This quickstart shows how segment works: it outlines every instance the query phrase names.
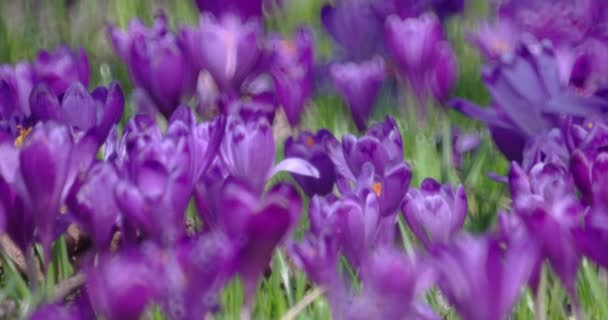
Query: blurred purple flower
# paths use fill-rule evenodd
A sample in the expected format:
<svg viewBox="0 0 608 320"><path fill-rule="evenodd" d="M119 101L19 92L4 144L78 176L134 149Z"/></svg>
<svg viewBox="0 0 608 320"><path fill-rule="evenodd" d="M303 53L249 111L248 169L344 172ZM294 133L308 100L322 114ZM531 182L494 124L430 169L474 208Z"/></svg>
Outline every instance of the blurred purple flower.
<svg viewBox="0 0 608 320"><path fill-rule="evenodd" d="M263 18L264 8L265 8L264 4L281 4L282 0L229 0L221 2L214 0L196 0L196 3L199 9L202 13L209 12L218 18L223 16L232 14L238 16L243 20L247 20L253 18Z"/></svg>
<svg viewBox="0 0 608 320"><path fill-rule="evenodd" d="M285 184L277 184L260 199L259 194L247 185L235 180L230 180L225 186L221 195L220 204L220 212L218 216L219 226L228 237L237 244L237 257L236 265L244 283L246 304L251 302L259 279L272 257L273 252L276 246L285 239L289 232L297 225L302 207L300 196L292 186Z"/></svg>
<svg viewBox="0 0 608 320"><path fill-rule="evenodd" d="M388 116L385 121L372 125L369 129L367 134L358 139L351 135L344 136L341 144L337 139L330 137L325 138L324 144L330 158L335 166L337 177L337 187L343 195L353 192L351 183L356 183L355 192L366 190L371 191L378 197L382 216L392 215L397 211L407 191L411 177L411 171L408 165L403 159L403 146L400 132L395 120Z"/></svg>
<svg viewBox="0 0 608 320"><path fill-rule="evenodd" d="M265 117L252 117L246 120L236 116L228 116L226 136L220 148L220 157L227 170L231 175L248 183L255 192L261 193L268 179L278 172L285 171L315 178L319 178L319 172L311 163L299 158L286 158L274 166L275 152L275 143L271 126Z"/></svg>
<svg viewBox="0 0 608 320"><path fill-rule="evenodd" d="M136 19L131 21L127 30L120 30L113 26L109 26L107 32L115 51L128 66L132 78L136 86L145 92L146 96L153 101L157 109L168 119L172 113L179 105L183 98L189 98L195 91L197 72L191 65L182 45L175 34L167 30L167 17L161 13L155 17L153 26L148 28L141 21Z"/></svg>
<svg viewBox="0 0 608 320"><path fill-rule="evenodd" d="M367 119L371 114L381 88L386 76L385 65L383 59L379 57L359 63L348 62L343 64L335 64L330 67L330 73L331 81L334 87L349 108L355 124L360 131L365 130Z"/></svg>
<svg viewBox="0 0 608 320"><path fill-rule="evenodd" d="M75 82L79 82L86 87L89 81L89 67L88 58L83 48L79 48L76 52L67 46L60 46L54 51L40 51L32 62L31 69L35 79L34 83L45 83L52 91L55 95L60 96Z"/></svg>
<svg viewBox="0 0 608 320"><path fill-rule="evenodd" d="M473 133L463 133L458 130L452 130L452 161L454 165L458 168L462 165L462 159L465 154L472 152L478 148L481 142L481 139L480 135Z"/></svg>
<svg viewBox="0 0 608 320"><path fill-rule="evenodd" d="M477 27L477 29L467 35L469 41L473 43L487 60L494 61L499 59L505 54L513 53L519 44L520 38L521 36L515 26L509 21L498 20L493 22L483 21Z"/></svg>
<svg viewBox="0 0 608 320"><path fill-rule="evenodd" d="M483 75L486 86L490 92L493 102L490 108L483 109L467 101L456 99L451 103L454 108L467 115L487 123L497 146L510 160L521 161L523 148L530 138L548 131L553 127L558 126L559 115L566 115L584 117L596 115L608 107L608 100L604 100L598 97L587 97L579 96L563 88L560 84L557 65L553 52L541 44L518 47L515 56L485 69Z"/></svg>
<svg viewBox="0 0 608 320"><path fill-rule="evenodd" d="M255 20L242 21L236 16L229 14L219 18L208 14L201 16L200 25L194 28L188 27L181 29L180 40L194 65L198 70L203 69L210 73L213 78L218 89L223 93L240 92L242 86L247 77L251 76L253 71L257 64L262 53L262 27L259 21Z"/></svg>
<svg viewBox="0 0 608 320"><path fill-rule="evenodd" d="M14 66L10 65L0 65L0 119L11 129L11 133L16 137L16 125L21 123L25 118L29 117L30 113L29 99L35 80L31 65L27 62L23 61L18 63Z"/></svg>
<svg viewBox="0 0 608 320"><path fill-rule="evenodd" d="M375 55L381 53L382 47L383 18L375 12L372 1L358 0L352 0L348 1L342 0L324 6L321 11L321 21L324 28L339 46L339 55L343 57L347 60L360 61L368 60Z"/></svg>
<svg viewBox="0 0 608 320"><path fill-rule="evenodd" d="M438 246L434 251L434 261L438 276L438 286L463 319L477 320L488 319L504 319L508 317L522 290L524 284L528 279L534 265L535 257L533 248L525 244L509 247L507 251L503 253L498 241L486 237L476 238L463 234L447 246Z"/></svg>
<svg viewBox="0 0 608 320"><path fill-rule="evenodd" d="M277 37L271 40L271 47L273 58L270 67L270 73L273 79L274 86L278 104L282 106L284 111L291 126L295 126L299 123L301 114L308 99L312 96L313 90L313 64L314 56L311 30L305 28L301 28L293 40L283 40Z"/></svg>
<svg viewBox="0 0 608 320"><path fill-rule="evenodd" d="M333 137L328 130L322 129L315 134L307 131L302 131L297 138L290 137L286 140L284 149L286 158L294 157L303 159L311 163L319 172L320 178L314 178L295 174L291 174L294 178L308 196L311 197L315 194L321 195L325 195L331 192L335 183L336 175L334 165L323 146L323 142L326 137Z"/></svg>
<svg viewBox="0 0 608 320"><path fill-rule="evenodd" d="M426 178L421 184L420 189L409 189L402 206L402 211L405 219L412 231L421 242L428 248L433 243L437 243L448 244L453 236L457 234L464 224L467 212L467 197L463 186L459 185L455 192L451 185L443 185L431 178Z"/></svg>

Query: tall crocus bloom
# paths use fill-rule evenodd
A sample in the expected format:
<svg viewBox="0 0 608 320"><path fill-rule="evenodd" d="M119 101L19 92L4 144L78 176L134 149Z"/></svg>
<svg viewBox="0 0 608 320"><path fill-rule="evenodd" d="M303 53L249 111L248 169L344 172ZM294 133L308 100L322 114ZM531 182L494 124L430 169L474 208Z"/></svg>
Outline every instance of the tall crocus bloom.
<svg viewBox="0 0 608 320"><path fill-rule="evenodd" d="M346 103L350 110L354 121L358 129L362 132L366 127L366 122L372 111L383 83L386 77L386 73L384 61L380 57L376 57L370 60L359 63L350 62L342 64L335 64L330 67L330 73L331 81L334 87Z"/></svg>
<svg viewBox="0 0 608 320"><path fill-rule="evenodd" d="M410 189L406 195L402 207L404 217L410 228L416 236L420 240L428 247L432 243L440 243L447 244L453 236L459 232L463 225L466 217L467 209L467 200L465 191L463 186L459 185L455 191L450 185L443 185L431 178L426 178L421 184L420 189Z"/></svg>
<svg viewBox="0 0 608 320"><path fill-rule="evenodd" d="M238 240L236 265L244 283L246 303L251 302L260 276L267 266L275 248L297 224L302 206L301 200L296 190L288 184L277 184L260 199L258 194L250 189L248 185L232 179L225 185L220 200L221 206L218 218L220 228L232 239Z"/></svg>
<svg viewBox="0 0 608 320"><path fill-rule="evenodd" d="M463 235L455 239L451 245L436 247L434 255L434 261L438 276L438 286L463 319L479 320L486 319L506 319L529 277L534 263L534 251L524 244L516 247L509 247L507 251L503 253L498 241L486 237L476 238L467 235Z"/></svg>
<svg viewBox="0 0 608 320"><path fill-rule="evenodd" d="M279 171L286 171L306 176L318 178L320 173L311 163L299 158L288 158L274 165L275 153L275 143L271 126L265 117L254 117L246 120L236 116L229 116L226 129L226 136L220 148L221 159L230 175L247 182L256 192L261 192L269 178Z"/></svg>
<svg viewBox="0 0 608 320"><path fill-rule="evenodd" d="M382 46L382 25L383 19L375 11L372 2L359 0L349 1L342 0L324 6L321 11L321 20L324 28L338 45L340 55L348 60L361 61L368 59L381 52Z"/></svg>
<svg viewBox="0 0 608 320"><path fill-rule="evenodd" d="M519 46L512 58L492 65L483 71L483 78L492 98L493 102L490 108L482 109L471 103L463 100L456 100L452 102L453 107L467 115L487 123L497 146L510 160L521 161L523 148L527 141L536 135L547 132L553 127L558 126L558 115L567 115L585 117L599 114L602 109L608 107L608 102L598 97L585 97L579 96L563 88L560 83L557 64L552 50L541 44Z"/></svg>
<svg viewBox="0 0 608 320"><path fill-rule="evenodd" d="M314 178L295 174L291 174L309 197L315 194L326 195L332 191L336 179L336 175L334 165L324 148L323 142L326 137L333 137L328 130L322 129L313 134L307 131L302 131L297 138L290 137L286 140L284 149L286 158L294 157L301 158L311 163L319 172L319 178Z"/></svg>
<svg viewBox="0 0 608 320"><path fill-rule="evenodd" d="M194 65L197 69L205 69L212 77L218 89L224 93L239 92L246 78L251 75L261 55L262 26L256 18L244 21L237 16L230 14L220 17L208 14L202 16L198 27L192 28L185 28L181 30L181 41Z"/></svg>
<svg viewBox="0 0 608 320"><path fill-rule="evenodd" d="M130 249L115 256L102 256L98 265L89 269L87 273L87 287L93 307L97 315L113 319L137 319L141 317L146 307L150 305L158 295L160 285L158 281L158 273L144 253Z"/></svg>
<svg viewBox="0 0 608 320"><path fill-rule="evenodd" d="M351 183L356 183L359 190L365 189L373 191L379 199L381 214L385 216L395 213L398 209L408 188L411 177L411 171L408 165L403 159L403 146L400 132L395 120L388 116L384 122L377 123L370 127L367 134L357 139L354 135L345 135L342 139L342 143L330 137L326 138L324 143L329 156L336 168L338 188L342 194L352 193Z"/></svg>
<svg viewBox="0 0 608 320"><path fill-rule="evenodd" d="M284 40L277 38L271 40L271 45L273 56L272 62L270 66L270 73L273 80L277 102L282 106L284 111L291 126L297 125L306 102L311 97L313 89L313 59L314 57L311 31L302 27L293 40Z"/></svg>
<svg viewBox="0 0 608 320"><path fill-rule="evenodd" d="M109 250L111 241L113 237L113 232L119 218L120 213L114 197L114 188L119 180L118 174L112 164L104 162L100 162L92 166L88 173L77 180L68 198L68 206L85 232L90 235L98 252L103 252Z"/></svg>
<svg viewBox="0 0 608 320"><path fill-rule="evenodd" d="M397 16L389 16L386 21L386 43L394 59L409 82L419 100L423 99L428 96L432 96L440 100L445 99L455 82L457 71L457 65L455 55L450 45L446 40L439 21L433 13L427 13L415 18L407 18L403 21Z"/></svg>
<svg viewBox="0 0 608 320"><path fill-rule="evenodd" d="M121 87L114 81L107 87L99 87L90 93L81 83L75 83L69 87L60 99L44 85L39 85L34 88L30 99L30 103L33 121L55 121L71 127L75 132L94 135L99 144L103 143L112 127L120 120L124 107L124 96Z"/></svg>
<svg viewBox="0 0 608 320"><path fill-rule="evenodd" d="M51 245L56 235L55 230L55 223L61 212L68 191L80 171L88 169L95 155L96 147L86 137L79 142L75 144L67 128L53 123L38 124L25 141L19 152L19 169L16 179L16 188L22 199L26 210L32 217L39 238L43 246L46 258L50 257Z"/></svg>
<svg viewBox="0 0 608 320"><path fill-rule="evenodd" d="M526 227L541 249L543 257L547 258L567 290L572 299L576 299L576 278L581 255L577 248L573 236L573 231L579 224L583 216L583 208L574 193L574 184L566 168L551 162L539 162L527 173L515 163L512 164L509 174L509 183L513 199L513 206L516 213L520 216Z"/></svg>
<svg viewBox="0 0 608 320"><path fill-rule="evenodd" d="M160 14L155 17L153 26L148 28L140 20L132 20L127 31L120 30L113 26L108 26L108 34L115 51L128 66L132 78L136 86L145 92L146 96L153 101L158 110L168 119L173 111L178 107L183 98L188 98L193 94L196 84L196 73L189 61L185 52L176 35L167 29L165 14Z"/></svg>

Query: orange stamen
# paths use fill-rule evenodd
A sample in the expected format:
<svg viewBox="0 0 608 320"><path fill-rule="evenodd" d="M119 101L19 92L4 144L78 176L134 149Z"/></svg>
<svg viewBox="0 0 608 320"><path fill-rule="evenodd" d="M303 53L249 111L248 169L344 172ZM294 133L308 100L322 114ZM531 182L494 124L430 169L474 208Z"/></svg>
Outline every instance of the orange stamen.
<svg viewBox="0 0 608 320"><path fill-rule="evenodd" d="M381 195L382 191L382 184L379 182L377 182L372 185L372 191L379 197Z"/></svg>

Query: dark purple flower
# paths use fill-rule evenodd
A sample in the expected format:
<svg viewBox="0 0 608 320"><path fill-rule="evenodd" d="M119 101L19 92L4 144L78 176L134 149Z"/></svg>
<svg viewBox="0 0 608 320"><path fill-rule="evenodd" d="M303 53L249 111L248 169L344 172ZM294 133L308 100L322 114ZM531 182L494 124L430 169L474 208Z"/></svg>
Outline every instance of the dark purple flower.
<svg viewBox="0 0 608 320"><path fill-rule="evenodd" d="M262 27L259 21L255 20L242 21L236 16L230 14L218 18L208 14L202 16L198 28L182 28L181 33L181 40L196 69L204 69L211 74L219 90L224 93L239 92L243 83L256 67L262 51Z"/></svg>
<svg viewBox="0 0 608 320"><path fill-rule="evenodd" d="M148 28L140 20L132 20L127 31L120 30L112 26L108 26L108 35L116 52L128 66L132 78L136 86L144 90L146 94L155 104L158 109L167 119L179 105L183 98L188 98L194 93L197 73L190 63L185 52L175 34L167 30L165 14L160 14L155 17L153 26Z"/></svg>
<svg viewBox="0 0 608 320"><path fill-rule="evenodd" d="M37 308L36 311L31 314L28 319L33 320L81 320L81 319L75 309L70 307L57 304L49 304Z"/></svg>
<svg viewBox="0 0 608 320"><path fill-rule="evenodd" d="M120 179L113 165L105 162L101 162L92 166L86 176L79 177L71 191L68 200L68 206L71 212L75 215L78 222L86 233L91 237L96 247L97 251L102 252L109 250L113 236L113 232L119 218L120 213L114 197L114 188Z"/></svg>
<svg viewBox="0 0 608 320"><path fill-rule="evenodd" d="M34 88L30 99L30 103L33 121L54 121L62 123L70 127L79 133L90 134L95 135L100 145L105 141L108 134L112 127L120 121L124 108L124 96L121 88L116 82L112 82L108 88L102 87L97 88L90 94L82 84L76 83L69 87L60 100L44 85L39 85Z"/></svg>
<svg viewBox="0 0 608 320"><path fill-rule="evenodd" d="M535 260L534 250L528 245L513 246L503 253L498 241L487 237L477 238L463 234L446 247L442 246L437 247L434 254L435 267L438 274L438 286L463 319L477 320L488 319L504 319L508 317L532 270Z"/></svg>
<svg viewBox="0 0 608 320"><path fill-rule="evenodd" d="M236 265L244 283L246 304L253 296L258 280L270 261L275 248L297 224L302 206L299 194L292 186L285 184L277 184L260 199L257 192L250 189L248 185L241 183L236 180L231 180L225 186L221 195L221 206L218 218L220 229L238 245L237 250L237 260Z"/></svg>
<svg viewBox="0 0 608 320"><path fill-rule="evenodd" d="M60 96L75 82L79 82L86 87L89 81L89 65L87 56L85 51L80 47L77 52L66 46L60 46L54 51L40 51L32 63L32 69L35 79L35 83L45 83L52 91L55 95Z"/></svg>
<svg viewBox="0 0 608 320"><path fill-rule="evenodd" d="M301 158L311 163L319 172L320 178L314 178L295 174L291 174L308 196L312 197L314 194L325 195L332 191L336 179L336 175L334 165L324 148L323 143L325 137L333 137L328 130L322 129L315 134L307 131L302 131L296 139L289 137L285 143L285 157L289 158L293 157L297 158Z"/></svg>
<svg viewBox="0 0 608 320"><path fill-rule="evenodd" d="M367 134L358 139L351 135L344 136L341 143L334 138L329 137L325 138L324 144L330 158L336 167L337 185L341 193L346 194L353 192L351 183L356 183L355 191L367 190L374 192L379 199L381 214L385 216L395 213L398 209L408 188L411 177L411 171L407 163L403 159L403 149L400 131L394 119L388 116L384 122L374 124L369 130Z"/></svg>
<svg viewBox="0 0 608 320"><path fill-rule="evenodd" d="M98 265L89 269L87 273L87 289L94 309L97 315L110 319L138 319L158 295L160 286L159 279L159 273L143 252L130 249L113 256L102 256Z"/></svg>
<svg viewBox="0 0 608 320"><path fill-rule="evenodd" d="M22 121L30 115L29 98L31 92L35 81L33 72L31 66L28 62L23 61L18 63L14 66L10 65L0 65L0 119L6 121L12 119Z"/></svg>
<svg viewBox="0 0 608 320"><path fill-rule="evenodd" d="M439 243L448 244L451 238L459 232L463 225L467 214L467 197L463 186L459 185L455 192L451 185L443 185L431 178L426 178L421 184L420 189L409 189L402 206L403 215L410 228L419 240L429 247L431 243Z"/></svg>
<svg viewBox="0 0 608 320"><path fill-rule="evenodd" d="M242 119L236 116L228 116L226 136L220 148L221 159L226 168L231 175L248 183L254 191L261 192L269 178L279 171L286 171L303 175L318 178L320 173L311 163L299 158L286 158L274 166L275 152L275 143L271 126L266 118L262 117L247 119Z"/></svg>
<svg viewBox="0 0 608 320"><path fill-rule="evenodd" d="M270 66L270 73L273 79L277 102L282 106L284 111L291 126L295 126L299 123L301 114L307 100L311 97L313 89L313 65L314 55L311 31L305 28L301 28L296 36L294 40L283 40L277 37L271 41L271 45L273 56L272 63Z"/></svg>
<svg viewBox="0 0 608 320"><path fill-rule="evenodd" d="M15 181L19 168L19 150L14 147L11 142L3 142L0 146L0 156L3 160L0 165L0 210L1 218L5 227L2 228L21 250L25 253L34 240L34 225L32 212L25 209L25 204L23 198L15 188Z"/></svg>
<svg viewBox="0 0 608 320"><path fill-rule="evenodd" d="M374 9L372 1L351 0L353 1L337 1L332 4L328 4L323 7L321 11L321 20L325 29L339 46L340 55L348 60L361 61L366 60L379 53L382 49L383 18L377 14Z"/></svg>
<svg viewBox="0 0 608 320"><path fill-rule="evenodd" d="M362 132L366 127L366 122L372 111L383 83L386 77L386 73L384 61L380 57L376 57L370 60L359 63L350 62L342 64L335 64L330 67L330 75L333 86L344 100L351 112L354 121L358 129Z"/></svg>
<svg viewBox="0 0 608 320"><path fill-rule="evenodd" d="M493 102L490 108L482 109L469 102L462 100L456 100L452 102L453 107L471 117L478 119L487 123L497 146L510 160L521 161L523 147L530 138L546 132L559 125L559 115L566 115L582 117L597 115L608 106L608 102L598 97L582 97L566 90L560 84L558 69L553 52L545 46L538 44L518 47L516 54L509 59L504 59L499 63L485 69L483 75L486 86L490 92Z"/></svg>
<svg viewBox="0 0 608 320"><path fill-rule="evenodd" d="M330 288L334 286L336 282L340 280L338 273L338 268L339 248L336 239L333 235L321 235L307 234L304 240L298 243L289 243L289 249L290 255L296 265L303 270L312 281L318 285Z"/></svg>

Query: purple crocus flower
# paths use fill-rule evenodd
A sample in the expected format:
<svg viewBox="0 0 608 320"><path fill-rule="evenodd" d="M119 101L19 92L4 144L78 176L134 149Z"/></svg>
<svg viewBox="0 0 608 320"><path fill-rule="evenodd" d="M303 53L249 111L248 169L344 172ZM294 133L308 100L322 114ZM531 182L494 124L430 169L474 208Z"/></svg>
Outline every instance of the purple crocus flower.
<svg viewBox="0 0 608 320"><path fill-rule="evenodd" d="M363 288L361 293L357 295L352 299L343 299L346 303L339 307L339 313L346 319L440 319L429 306L423 304L420 300L433 283L434 279L434 271L426 264L408 257L403 252L390 248L381 248L364 261L360 274L360 280Z"/></svg>
<svg viewBox="0 0 608 320"><path fill-rule="evenodd" d="M518 162L522 160L522 151L527 141L534 136L547 132L553 127L558 125L558 115L566 115L584 117L592 115L597 115L608 106L608 102L598 97L582 97L566 90L560 84L557 65L552 50L543 44L521 46L517 49L515 56L485 69L483 75L486 86L489 90L492 97L493 103L490 108L482 109L469 102L458 99L452 102L453 107L469 116L486 122L499 149L510 159Z"/></svg>
<svg viewBox="0 0 608 320"><path fill-rule="evenodd" d="M271 48L273 55L270 67L270 73L273 80L277 102L282 106L284 111L291 126L297 125L306 102L311 97L313 89L313 61L314 57L311 31L305 28L301 28L293 40L283 40L276 38L271 41Z"/></svg>
<svg viewBox="0 0 608 320"><path fill-rule="evenodd" d="M547 258L572 298L576 300L576 277L581 255L576 246L573 236L573 231L579 224L583 213L583 209L575 195L573 181L565 167L551 162L539 162L527 173L515 163L512 164L509 174L509 183L513 199L514 211L520 216L526 227L541 249L543 257Z"/></svg>
<svg viewBox="0 0 608 320"><path fill-rule="evenodd" d="M513 24L507 20L498 20L490 23L486 21L483 22L478 25L476 30L468 34L468 38L479 50L486 60L494 61L498 59L505 54L512 53L519 46L520 34Z"/></svg>
<svg viewBox="0 0 608 320"><path fill-rule="evenodd" d="M488 319L507 319L525 283L528 279L534 264L534 250L525 244L509 247L507 251L503 253L498 241L487 237L477 238L463 234L457 238L449 246L439 246L435 249L434 258L435 265L438 275L438 285L445 296L463 319L477 320Z"/></svg>
<svg viewBox="0 0 608 320"><path fill-rule="evenodd" d="M321 20L325 29L339 46L339 52L346 60L361 61L367 60L382 50L382 46L383 18L376 12L372 1L358 0L341 0L324 6L321 11Z"/></svg>
<svg viewBox="0 0 608 320"><path fill-rule="evenodd" d="M289 243L289 249L290 255L296 265L306 273L309 279L318 285L328 288L333 288L339 285L337 282L341 280L338 274L339 247L336 238L329 234L325 235L315 235L310 233L306 235L304 240L298 243Z"/></svg>
<svg viewBox="0 0 608 320"><path fill-rule="evenodd" d="M409 82L420 102L427 96L432 96L439 100L445 99L455 82L457 71L457 64L455 54L450 45L445 39L440 22L433 13L426 13L418 17L402 20L397 16L389 16L386 21L386 41L388 49L399 66L401 71Z"/></svg>
<svg viewBox="0 0 608 320"><path fill-rule="evenodd" d="M24 208L32 218L38 237L42 243L46 259L50 257L51 245L56 236L55 225L64 204L67 194L79 172L88 169L95 155L97 143L86 137L75 143L67 128L53 123L38 124L27 138L19 151L19 165L15 181L15 187L23 202Z"/></svg>
<svg viewBox="0 0 608 320"><path fill-rule="evenodd" d="M94 135L100 144L104 142L111 128L121 119L124 108L124 96L121 88L116 82L112 82L108 88L102 87L98 87L90 94L82 84L76 83L69 87L60 99L56 96L44 85L39 85L34 88L30 99L30 103L33 121L48 121L50 120L62 123L72 128L75 132Z"/></svg>
<svg viewBox="0 0 608 320"><path fill-rule="evenodd" d="M75 308L71 308L67 306L56 304L49 304L37 308L36 311L31 314L28 319L31 320L81 320Z"/></svg>
<svg viewBox="0 0 608 320"><path fill-rule="evenodd" d="M458 168L462 165L462 159L465 154L472 152L478 148L481 142L481 138L480 135L473 133L463 133L459 130L455 129L452 132L452 161L454 165Z"/></svg>
<svg viewBox="0 0 608 320"><path fill-rule="evenodd" d="M426 178L421 184L420 189L410 189L406 195L402 207L404 217L410 228L415 235L420 240L428 247L433 243L440 243L447 244L453 236L459 232L463 225L467 214L467 200L465 191L463 186L459 185L455 191L450 185L443 185L431 178Z"/></svg>
<svg viewBox="0 0 608 320"><path fill-rule="evenodd" d="M79 82L86 87L89 81L89 65L87 55L83 48L79 48L76 52L67 46L60 46L54 51L40 51L32 63L31 67L35 79L35 83L45 83L52 91L56 95L60 96L75 82Z"/></svg>
<svg viewBox="0 0 608 320"><path fill-rule="evenodd" d="M113 256L102 256L98 265L89 269L87 273L87 289L94 309L97 315L112 319L138 319L149 305L157 298L161 284L157 282L159 274L145 254L134 249L130 249Z"/></svg>
<svg viewBox="0 0 608 320"><path fill-rule="evenodd" d="M359 63L350 62L342 64L335 64L330 67L330 75L333 86L344 100L350 110L355 124L361 132L366 128L366 122L372 111L380 90L385 79L386 73L384 61L380 57L376 57L370 60Z"/></svg>
<svg viewBox="0 0 608 320"><path fill-rule="evenodd" d="M112 164L104 162L100 162L92 166L86 176L79 177L73 187L68 198L68 206L71 212L75 215L76 219L86 233L90 235L98 252L103 252L109 250L113 236L113 232L119 217L120 213L114 197L114 188L119 180L118 174Z"/></svg>
<svg viewBox="0 0 608 320"><path fill-rule="evenodd" d="M372 190L379 199L381 214L385 217L396 212L407 191L411 177L411 171L407 163L403 159L403 149L401 135L397 123L388 115L384 122L377 123L370 127L367 134L358 139L351 135L343 136L341 145L338 140L327 137L324 142L328 154L336 168L338 190L344 195L353 192L351 183L357 183L356 190Z"/></svg>
<svg viewBox="0 0 608 320"><path fill-rule="evenodd" d="M602 121L586 121L585 123L579 124L574 123L567 128L569 136L570 145L573 150L570 159L569 168L575 183L587 204L594 204L595 199L602 188L603 183L602 176L598 170L602 170L605 148L608 144L608 126ZM594 169L596 165L597 161L598 168Z"/></svg>
<svg viewBox="0 0 608 320"><path fill-rule="evenodd" d="M10 65L0 65L0 118L3 122L3 125L8 127L5 129L12 129L12 134L15 136L16 125L25 120L30 115L29 98L31 92L34 84L34 76L31 65L27 62L23 61L18 63L14 66Z"/></svg>
<svg viewBox="0 0 608 320"><path fill-rule="evenodd" d="M275 248L297 224L302 206L299 195L293 187L287 184L277 184L260 199L258 193L245 184L236 180L227 181L222 193L220 213L218 217L220 229L238 244L236 265L244 283L246 303L250 303L260 276L267 266Z"/></svg>
<svg viewBox="0 0 608 320"><path fill-rule="evenodd" d="M183 98L188 98L194 93L197 75L176 35L167 29L167 17L161 13L155 17L153 26L148 28L140 20L132 20L127 31L120 30L110 25L107 32L115 51L128 66L132 78L136 86L145 92L146 96L153 101L157 108L167 119L179 105Z"/></svg>
<svg viewBox="0 0 608 320"><path fill-rule="evenodd" d="M325 195L332 191L336 179L336 175L334 165L323 146L323 142L326 137L333 137L328 130L322 129L313 134L307 131L302 131L297 138L289 137L285 143L285 157L289 158L293 157L297 158L301 158L311 163L319 172L320 178L314 178L295 174L291 174L294 178L308 196L312 197L314 194Z"/></svg>
<svg viewBox="0 0 608 320"><path fill-rule="evenodd" d="M202 16L198 28L182 28L180 37L186 51L196 68L206 70L213 78L218 89L223 93L239 93L246 78L251 75L259 60L262 52L262 27L259 21L255 20L242 21L239 17L229 14L218 18L208 14Z"/></svg>
<svg viewBox="0 0 608 320"><path fill-rule="evenodd" d="M319 178L319 172L311 163L299 158L286 158L274 166L275 152L275 143L271 126L266 118L262 117L245 119L235 116L228 116L226 136L220 148L220 157L230 175L247 182L256 192L261 193L268 179L278 172L285 171L315 178Z"/></svg>

